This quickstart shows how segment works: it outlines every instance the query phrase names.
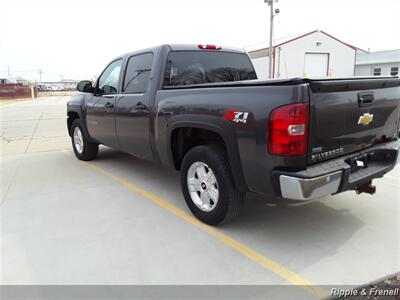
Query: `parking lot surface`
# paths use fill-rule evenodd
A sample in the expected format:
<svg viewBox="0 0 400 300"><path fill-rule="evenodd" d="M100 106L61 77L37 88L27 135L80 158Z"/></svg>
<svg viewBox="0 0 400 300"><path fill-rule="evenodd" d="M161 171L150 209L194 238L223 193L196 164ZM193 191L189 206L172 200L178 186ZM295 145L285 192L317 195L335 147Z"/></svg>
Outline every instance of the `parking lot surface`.
<svg viewBox="0 0 400 300"><path fill-rule="evenodd" d="M196 222L187 209L180 191L179 174L174 170L104 147L100 148L98 159L87 163L80 162L73 155L66 127L66 97L45 97L35 100L0 106L1 130L1 277L0 284L246 284L277 285L309 282L319 285L359 285L400 270L400 191L400 168L398 167L382 179L376 180L377 192L374 196L348 192L299 207L280 207L268 205L268 199L258 195L248 194L243 212L238 219L214 229Z"/></svg>

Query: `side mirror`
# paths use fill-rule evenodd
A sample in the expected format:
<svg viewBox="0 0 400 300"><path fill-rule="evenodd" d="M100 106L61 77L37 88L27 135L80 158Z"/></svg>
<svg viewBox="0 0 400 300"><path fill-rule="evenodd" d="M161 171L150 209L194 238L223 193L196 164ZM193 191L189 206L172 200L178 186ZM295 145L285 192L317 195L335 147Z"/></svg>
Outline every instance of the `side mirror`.
<svg viewBox="0 0 400 300"><path fill-rule="evenodd" d="M77 85L77 90L81 92L89 93L93 93L94 91L94 89L92 85L91 81L90 81L84 80L86 81L80 81Z"/></svg>
<svg viewBox="0 0 400 300"><path fill-rule="evenodd" d="M117 89L115 87L108 85L104 85L102 89L102 93L107 94L115 94L117 93Z"/></svg>

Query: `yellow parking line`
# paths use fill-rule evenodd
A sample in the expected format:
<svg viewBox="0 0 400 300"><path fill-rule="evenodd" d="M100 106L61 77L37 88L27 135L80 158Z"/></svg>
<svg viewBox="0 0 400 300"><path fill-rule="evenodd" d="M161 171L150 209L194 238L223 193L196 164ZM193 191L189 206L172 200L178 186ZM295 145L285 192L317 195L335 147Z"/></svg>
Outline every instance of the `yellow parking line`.
<svg viewBox="0 0 400 300"><path fill-rule="evenodd" d="M395 176L386 174L384 177L384 178L387 177L387 178L400 180L400 177L399 176Z"/></svg>
<svg viewBox="0 0 400 300"><path fill-rule="evenodd" d="M219 239L223 243L266 269L267 269L291 283L304 289L319 299L323 299L328 297L328 293L315 284L283 266L277 262L261 254L249 247L232 238L228 235L215 228L201 222L194 217L190 215L161 198L120 177L113 174L98 166L83 161L79 161L83 164L95 171L109 177L151 201L182 219L202 230ZM68 151L62 151L71 157L73 155Z"/></svg>

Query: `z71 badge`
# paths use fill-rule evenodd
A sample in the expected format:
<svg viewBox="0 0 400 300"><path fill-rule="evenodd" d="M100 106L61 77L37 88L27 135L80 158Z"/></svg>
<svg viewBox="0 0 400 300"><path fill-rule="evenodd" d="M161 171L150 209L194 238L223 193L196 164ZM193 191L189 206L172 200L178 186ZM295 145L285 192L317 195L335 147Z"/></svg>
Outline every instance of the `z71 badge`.
<svg viewBox="0 0 400 300"><path fill-rule="evenodd" d="M224 116L224 119L232 121L238 123L246 123L248 118L249 112L244 112L233 110L227 110L227 112Z"/></svg>

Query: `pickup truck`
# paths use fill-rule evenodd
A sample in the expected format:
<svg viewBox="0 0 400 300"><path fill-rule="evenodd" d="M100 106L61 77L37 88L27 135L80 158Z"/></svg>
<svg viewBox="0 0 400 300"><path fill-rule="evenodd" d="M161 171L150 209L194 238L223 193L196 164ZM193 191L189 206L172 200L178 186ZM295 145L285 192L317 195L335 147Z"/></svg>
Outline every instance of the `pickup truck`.
<svg viewBox="0 0 400 300"><path fill-rule="evenodd" d="M250 58L244 50L208 45L164 45L119 56L107 65L94 84L89 81L80 81L77 88L81 92L71 98L67 106L67 124L75 156L81 160L92 160L97 156L99 143L139 157L169 166L179 171L183 196L189 208L196 217L207 224L216 225L237 215L247 192L259 193L283 201L306 201L350 190L372 194L376 191L371 179L381 177L394 168L399 159L400 79L396 77L329 79L292 78L262 81L258 80Z"/></svg>

